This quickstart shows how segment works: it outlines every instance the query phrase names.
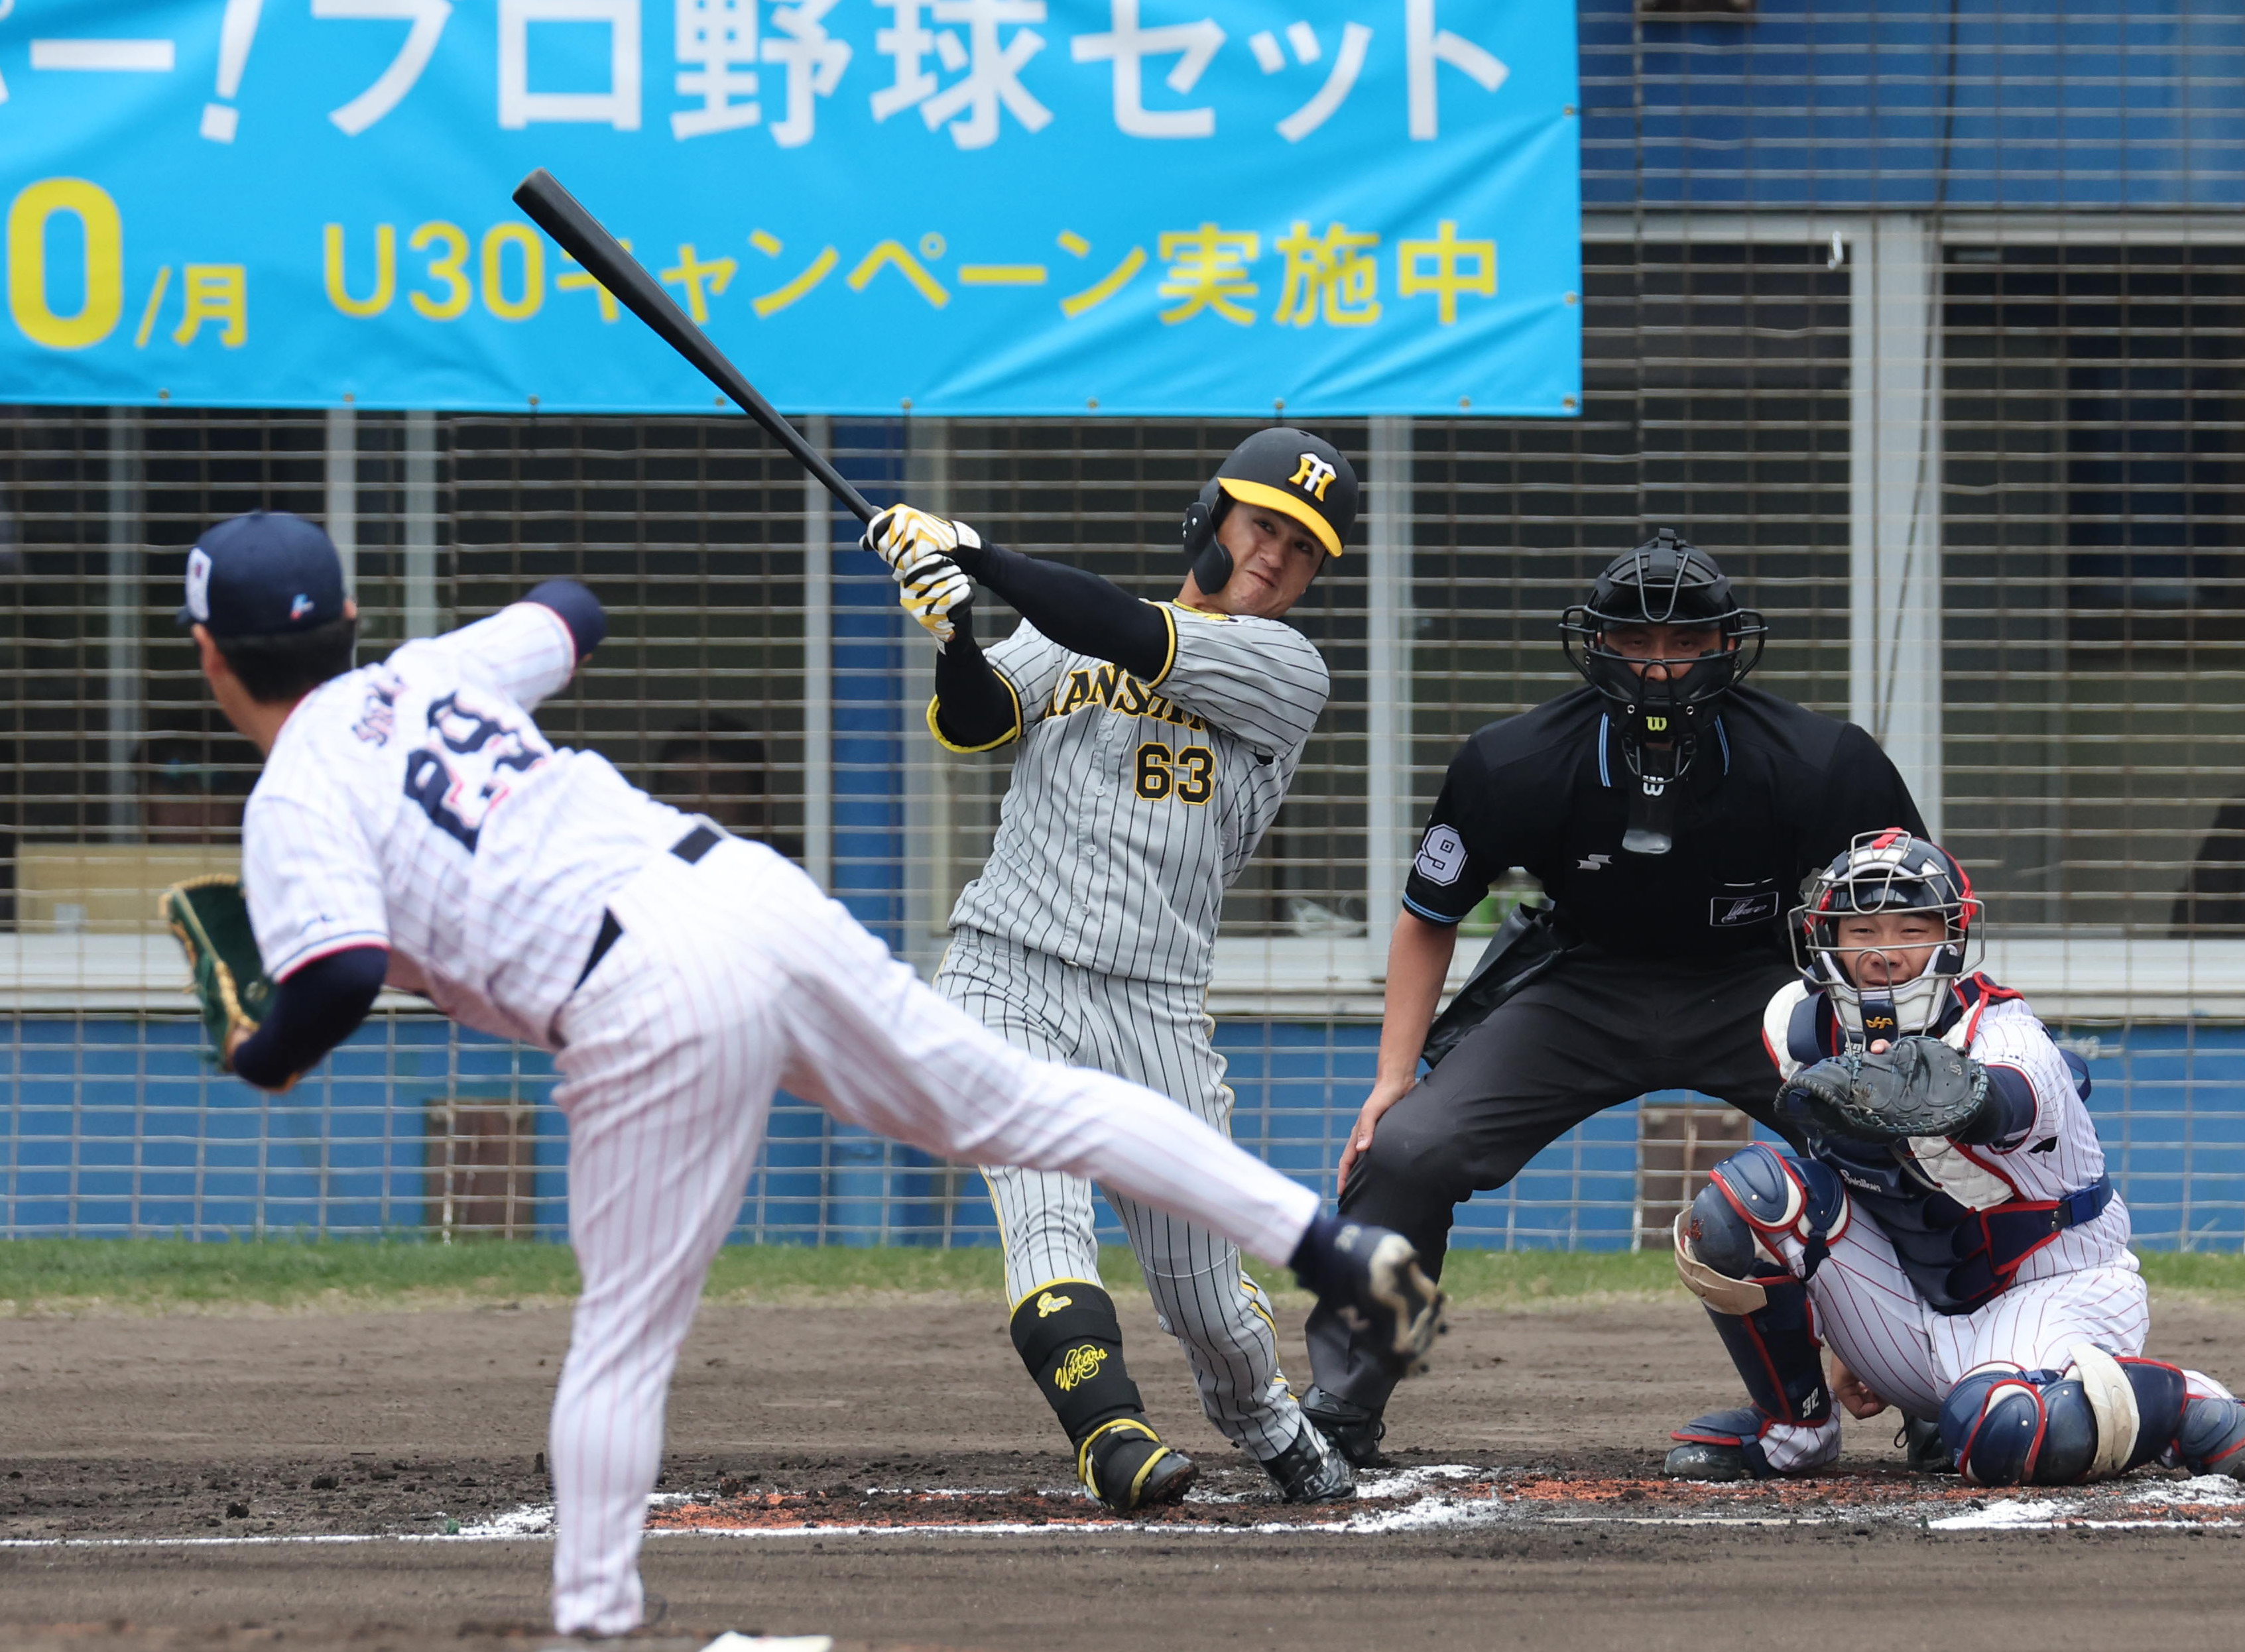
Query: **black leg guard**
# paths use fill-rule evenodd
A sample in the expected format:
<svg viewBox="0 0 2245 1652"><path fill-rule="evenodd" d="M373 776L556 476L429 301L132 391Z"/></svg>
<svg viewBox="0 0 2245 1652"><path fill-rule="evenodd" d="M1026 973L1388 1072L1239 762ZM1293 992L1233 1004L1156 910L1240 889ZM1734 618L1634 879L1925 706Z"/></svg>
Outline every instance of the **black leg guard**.
<svg viewBox="0 0 2245 1652"><path fill-rule="evenodd" d="M1076 1451L1076 1472L1086 1487L1109 1506L1121 1511L1181 1499L1195 1472L1190 1459L1164 1446L1145 1418L1140 1393L1124 1365L1119 1321L1109 1293L1084 1282L1065 1280L1036 1293L1014 1310L1010 1328L1014 1345Z"/></svg>

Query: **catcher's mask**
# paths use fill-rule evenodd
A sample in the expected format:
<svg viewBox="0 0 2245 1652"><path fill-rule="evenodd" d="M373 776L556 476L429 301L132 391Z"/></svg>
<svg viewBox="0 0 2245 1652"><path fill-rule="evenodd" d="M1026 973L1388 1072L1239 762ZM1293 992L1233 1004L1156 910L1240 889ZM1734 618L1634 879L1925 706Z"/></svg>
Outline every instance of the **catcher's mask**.
<svg viewBox="0 0 2245 1652"><path fill-rule="evenodd" d="M1331 559L1339 557L1357 514L1360 490L1351 462L1331 443L1307 431L1284 426L1259 430L1235 448L1185 512L1182 525L1183 548L1197 585L1206 594L1219 591L1231 578L1234 559L1216 536L1222 521L1236 503L1265 507L1306 527Z"/></svg>
<svg viewBox="0 0 2245 1652"><path fill-rule="evenodd" d="M1867 1039L1931 1033L1949 1000L1950 987L1978 963L1980 903L1963 867L1943 848L1898 828L1861 834L1826 869L1809 877L1788 921L1794 962L1811 980L1827 989L1849 1032ZM1847 917L1893 912L1922 913L1940 917L1944 932L1923 970L1911 980L1865 988L1858 985L1850 965L1860 954L1901 949L1847 945L1838 932Z"/></svg>
<svg viewBox="0 0 2245 1652"><path fill-rule="evenodd" d="M1563 612L1557 628L1570 663L1608 701L1630 772L1650 789L1672 783L1688 770L1711 708L1758 664L1767 627L1760 613L1741 606L1715 560L1665 527L1651 539L1611 561L1597 577L1589 599ZM1626 626L1711 626L1720 633L1716 650L1693 657L1680 673L1672 668L1685 661L1665 661L1672 670L1660 680L1646 675L1647 660L1627 657L1610 646L1609 633Z"/></svg>

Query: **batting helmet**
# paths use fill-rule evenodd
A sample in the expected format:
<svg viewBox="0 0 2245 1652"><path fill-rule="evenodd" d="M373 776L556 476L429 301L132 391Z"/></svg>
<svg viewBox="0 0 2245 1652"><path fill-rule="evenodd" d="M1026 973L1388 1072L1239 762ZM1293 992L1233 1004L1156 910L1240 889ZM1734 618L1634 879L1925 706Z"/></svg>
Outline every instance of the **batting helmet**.
<svg viewBox="0 0 2245 1652"><path fill-rule="evenodd" d="M1357 513L1360 489L1352 464L1333 445L1312 433L1289 427L1274 427L1255 432L1233 450L1186 511L1182 526L1184 549L1197 586L1204 593L1220 590L1231 576L1233 558L1217 538L1217 529L1234 503L1269 508L1306 526L1330 557L1339 557Z"/></svg>

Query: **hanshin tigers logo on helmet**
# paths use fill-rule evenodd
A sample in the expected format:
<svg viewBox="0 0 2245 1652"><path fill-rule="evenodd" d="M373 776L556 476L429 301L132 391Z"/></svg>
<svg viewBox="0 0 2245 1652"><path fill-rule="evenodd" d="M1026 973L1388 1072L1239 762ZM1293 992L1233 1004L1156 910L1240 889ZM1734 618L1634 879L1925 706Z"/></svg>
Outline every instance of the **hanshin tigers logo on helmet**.
<svg viewBox="0 0 2245 1652"><path fill-rule="evenodd" d="M1326 490L1338 476L1337 467L1313 453L1304 452L1299 455L1298 466L1289 479L1291 484L1299 487L1321 503L1325 500Z"/></svg>

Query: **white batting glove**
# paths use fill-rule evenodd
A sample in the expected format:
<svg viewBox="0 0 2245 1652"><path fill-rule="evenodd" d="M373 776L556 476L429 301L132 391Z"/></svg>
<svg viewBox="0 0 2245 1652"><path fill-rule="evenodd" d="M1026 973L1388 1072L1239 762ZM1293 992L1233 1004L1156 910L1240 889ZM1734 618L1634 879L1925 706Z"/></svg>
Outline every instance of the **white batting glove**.
<svg viewBox="0 0 2245 1652"><path fill-rule="evenodd" d="M975 588L971 579L947 556L933 551L913 551L893 566L892 572L899 586L899 603L907 613L941 643L947 643L956 633L951 613L972 600Z"/></svg>
<svg viewBox="0 0 2245 1652"><path fill-rule="evenodd" d="M860 541L861 548L879 556L901 579L903 567L916 553L947 556L962 546L980 550L982 541L972 527L908 505L897 505L877 514L867 525Z"/></svg>

